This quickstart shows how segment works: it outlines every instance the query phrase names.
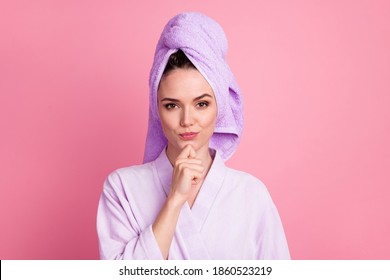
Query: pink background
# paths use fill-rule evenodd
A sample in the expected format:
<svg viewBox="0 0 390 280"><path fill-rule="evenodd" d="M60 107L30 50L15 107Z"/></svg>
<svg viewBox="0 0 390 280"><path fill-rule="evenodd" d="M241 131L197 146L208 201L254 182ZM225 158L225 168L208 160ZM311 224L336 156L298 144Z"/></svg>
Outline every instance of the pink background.
<svg viewBox="0 0 390 280"><path fill-rule="evenodd" d="M0 259L97 259L98 255L95 221L97 204L105 177L116 168L139 163L142 159L147 120L148 96L148 75L158 37L168 19L178 12L192 10L204 12L218 21L225 28L230 44L228 59L245 96L245 130L240 147L227 165L256 175L267 185L281 215L293 259L390 259L390 253L390 39L390 1L279 1L201 1L197 0L155 1L38 0L34 1L2 0L0 6L0 171Z"/></svg>

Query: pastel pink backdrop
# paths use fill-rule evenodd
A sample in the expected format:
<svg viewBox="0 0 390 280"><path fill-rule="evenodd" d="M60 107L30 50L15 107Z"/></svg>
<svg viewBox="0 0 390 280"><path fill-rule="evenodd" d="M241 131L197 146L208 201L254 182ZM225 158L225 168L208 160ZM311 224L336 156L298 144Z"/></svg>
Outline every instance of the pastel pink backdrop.
<svg viewBox="0 0 390 280"><path fill-rule="evenodd" d="M158 36L167 20L177 13L188 10L201 11L216 19L224 27L230 43L228 59L245 96L245 127L241 145L227 165L252 173L265 182L280 212L293 259L390 259L390 109L390 1L357 1L221 1L143 1L41 0L33 1L3 0L0 4L0 171L0 259L98 259L98 251L95 225L96 209L104 178L115 168L141 163L146 132L148 100L148 74Z"/></svg>

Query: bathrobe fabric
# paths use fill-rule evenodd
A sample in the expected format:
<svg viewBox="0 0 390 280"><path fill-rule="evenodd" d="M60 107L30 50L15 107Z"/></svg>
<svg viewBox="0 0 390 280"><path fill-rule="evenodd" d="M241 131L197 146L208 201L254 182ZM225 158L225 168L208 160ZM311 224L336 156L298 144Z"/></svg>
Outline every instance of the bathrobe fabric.
<svg viewBox="0 0 390 280"><path fill-rule="evenodd" d="M249 174L226 167L218 151L213 150L214 160L192 208L186 203L182 208L169 252L168 259L199 259L203 260L212 259L290 259L289 251L284 232L278 212L265 186L260 180ZM169 193L173 170L164 149L155 160L142 165L120 168L110 174L105 181L98 208L97 225L100 255L101 259L163 259L162 255L152 230L152 226Z"/></svg>

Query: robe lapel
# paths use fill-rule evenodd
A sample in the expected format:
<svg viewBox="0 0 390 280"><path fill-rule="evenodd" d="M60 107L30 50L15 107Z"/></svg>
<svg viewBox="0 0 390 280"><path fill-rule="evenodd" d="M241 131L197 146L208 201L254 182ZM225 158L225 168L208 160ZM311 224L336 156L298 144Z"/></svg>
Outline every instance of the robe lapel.
<svg viewBox="0 0 390 280"><path fill-rule="evenodd" d="M201 259L205 260L210 258L206 247L203 240L202 232L202 228L208 216L219 191L221 189L227 170L221 157L216 153L212 165L206 177L195 201L191 210L187 202L183 205L176 228L174 239L170 248L169 259ZM156 166L158 175L166 196L169 194L172 177L173 168L166 156L165 149L156 160Z"/></svg>

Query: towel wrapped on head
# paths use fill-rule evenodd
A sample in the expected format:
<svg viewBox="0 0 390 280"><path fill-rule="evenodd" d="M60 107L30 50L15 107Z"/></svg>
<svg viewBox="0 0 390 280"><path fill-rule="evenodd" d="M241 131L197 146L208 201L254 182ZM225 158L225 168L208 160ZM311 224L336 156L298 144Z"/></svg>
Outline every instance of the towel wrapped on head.
<svg viewBox="0 0 390 280"><path fill-rule="evenodd" d="M149 119L144 158L144 163L154 161L168 143L162 129L158 113L158 107L157 92L160 81L170 55L181 49L188 58L209 83L213 90L216 100L218 110L215 130L209 144L211 148L218 150L223 160L227 160L236 149L239 143L243 127L243 105L241 93L228 64L225 60L228 46L225 34L220 25L212 19L203 14L195 12L187 12L176 15L168 22L161 35L156 48L153 65L150 74L149 86L150 90Z"/></svg>

